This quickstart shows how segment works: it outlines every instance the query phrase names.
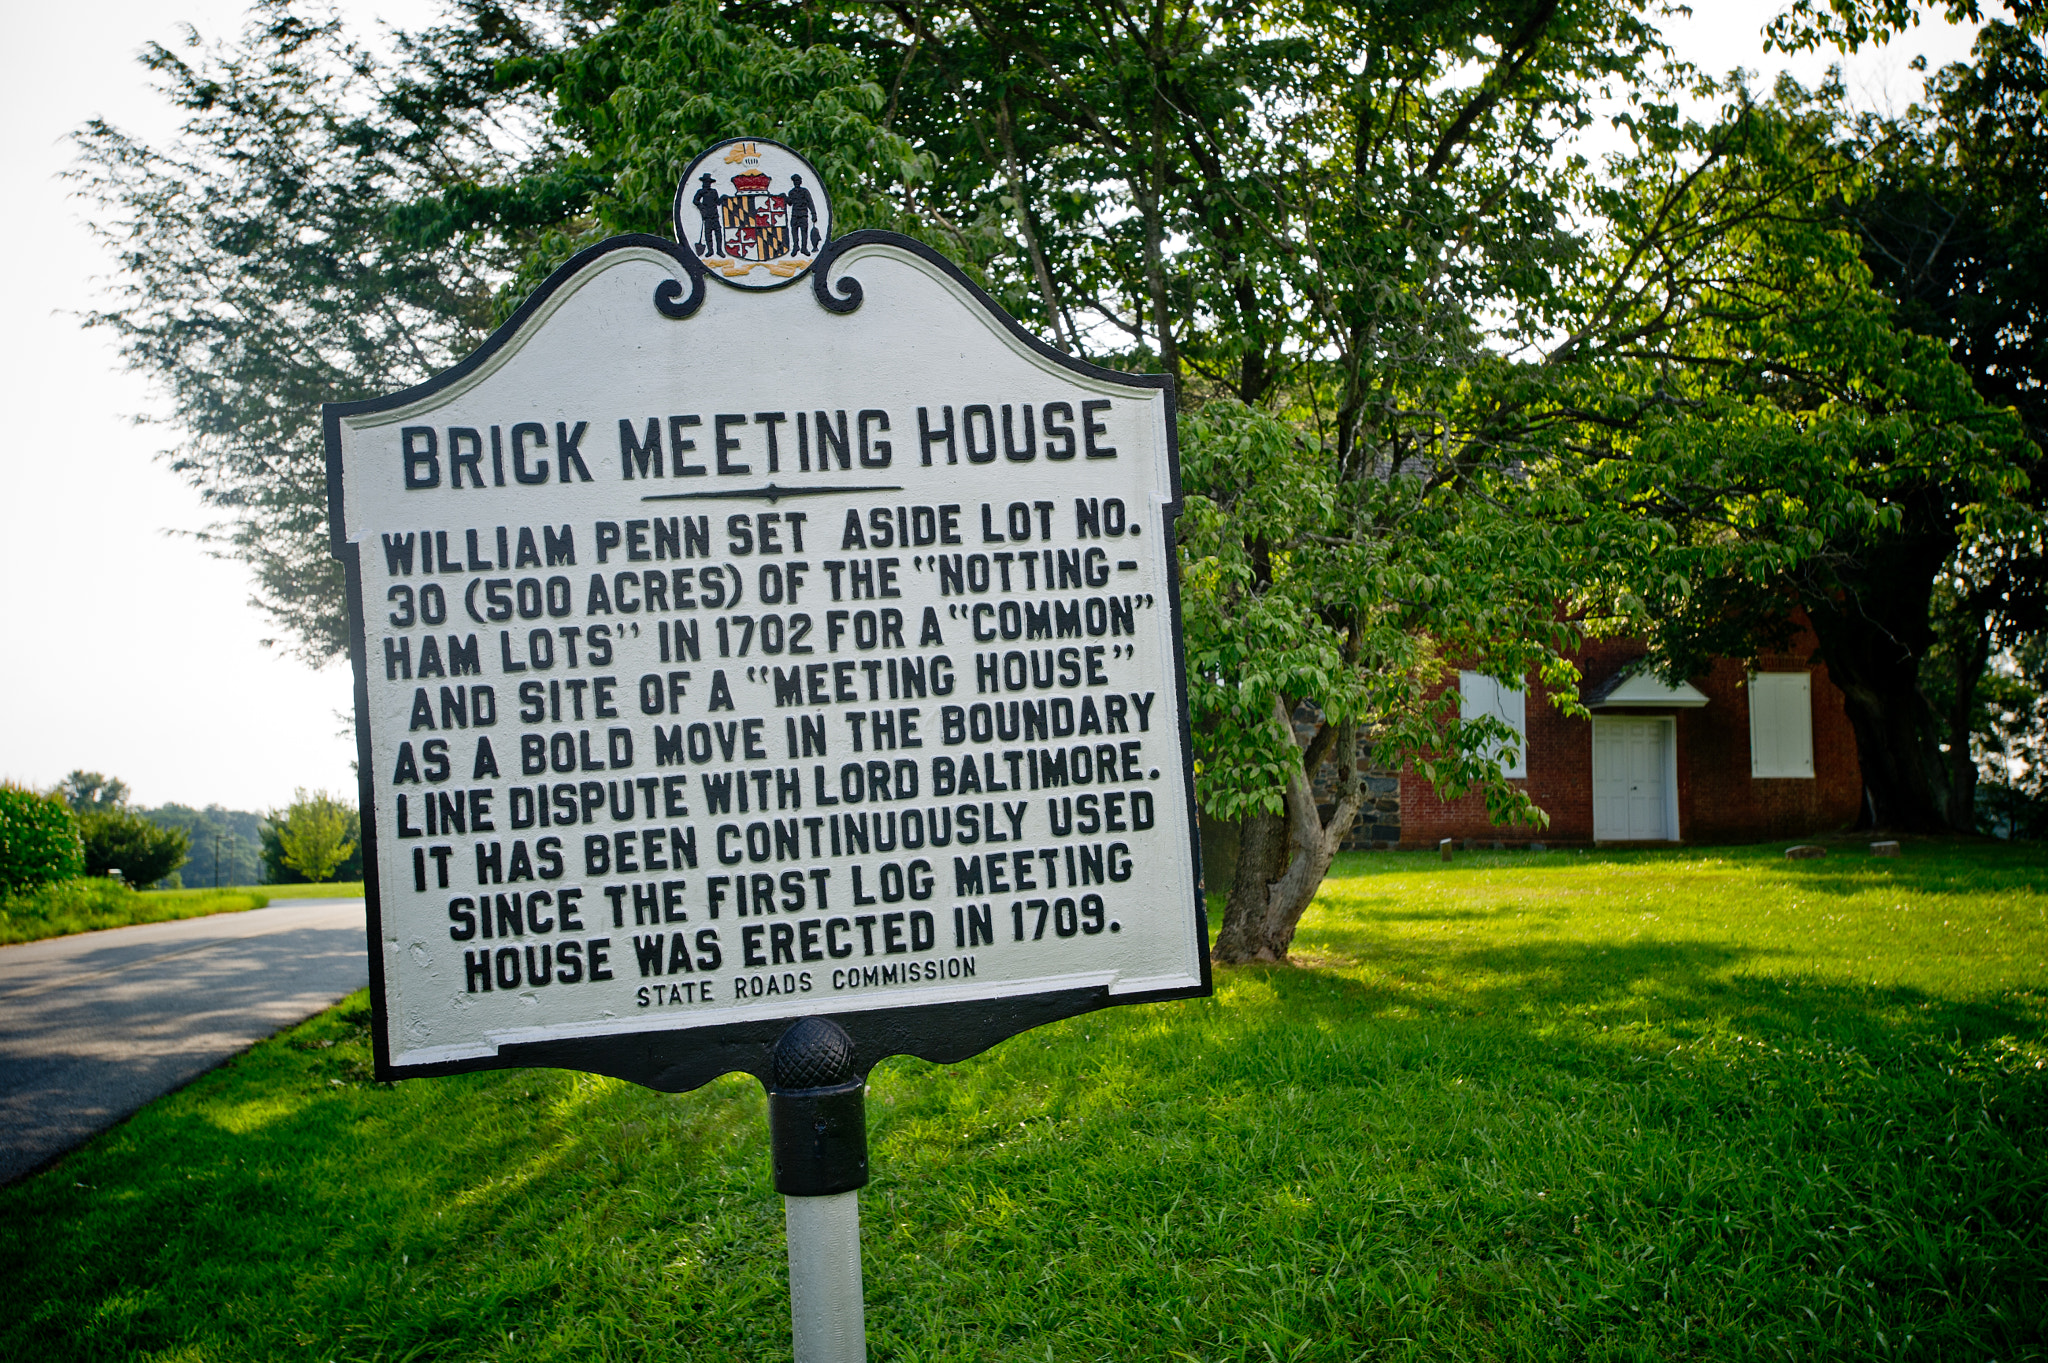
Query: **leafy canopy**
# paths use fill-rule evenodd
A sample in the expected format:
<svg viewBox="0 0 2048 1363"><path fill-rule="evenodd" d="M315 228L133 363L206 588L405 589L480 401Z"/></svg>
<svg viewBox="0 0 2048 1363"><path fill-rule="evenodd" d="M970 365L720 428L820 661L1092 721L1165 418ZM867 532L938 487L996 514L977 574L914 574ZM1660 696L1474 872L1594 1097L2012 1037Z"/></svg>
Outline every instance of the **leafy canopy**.
<svg viewBox="0 0 2048 1363"><path fill-rule="evenodd" d="M272 815L284 864L314 884L328 881L356 848L357 816L353 803L323 791L313 793L301 788L296 791L293 803L280 815Z"/></svg>

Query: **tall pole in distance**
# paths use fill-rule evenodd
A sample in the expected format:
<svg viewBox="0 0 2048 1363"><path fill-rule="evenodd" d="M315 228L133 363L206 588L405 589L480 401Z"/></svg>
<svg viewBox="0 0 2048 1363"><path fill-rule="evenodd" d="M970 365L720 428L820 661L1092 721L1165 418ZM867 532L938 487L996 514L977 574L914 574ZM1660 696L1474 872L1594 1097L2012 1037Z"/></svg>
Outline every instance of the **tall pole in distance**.
<svg viewBox="0 0 2048 1363"><path fill-rule="evenodd" d="M837 1023L817 1017L798 1020L773 1047L768 1102L775 1185L784 1196L795 1363L866 1363L857 1190L868 1182L863 1078L855 1073L853 1040Z"/></svg>

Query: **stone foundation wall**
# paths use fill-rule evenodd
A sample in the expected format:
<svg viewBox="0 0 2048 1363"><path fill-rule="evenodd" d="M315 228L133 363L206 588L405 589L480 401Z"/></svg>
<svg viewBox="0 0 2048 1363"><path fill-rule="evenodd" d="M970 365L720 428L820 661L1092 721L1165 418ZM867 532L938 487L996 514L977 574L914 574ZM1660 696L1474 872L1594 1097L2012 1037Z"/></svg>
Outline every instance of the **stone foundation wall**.
<svg viewBox="0 0 2048 1363"><path fill-rule="evenodd" d="M1375 765L1373 745L1369 736L1361 735L1350 759L1355 762L1364 788L1364 799L1353 825L1342 845L1345 850L1392 850L1400 845L1402 799L1398 772ZM1319 816L1327 820L1333 810L1342 757L1335 755L1321 765L1311 783L1318 802ZM1317 733L1321 717L1318 708L1304 702L1293 714L1296 742L1305 749Z"/></svg>

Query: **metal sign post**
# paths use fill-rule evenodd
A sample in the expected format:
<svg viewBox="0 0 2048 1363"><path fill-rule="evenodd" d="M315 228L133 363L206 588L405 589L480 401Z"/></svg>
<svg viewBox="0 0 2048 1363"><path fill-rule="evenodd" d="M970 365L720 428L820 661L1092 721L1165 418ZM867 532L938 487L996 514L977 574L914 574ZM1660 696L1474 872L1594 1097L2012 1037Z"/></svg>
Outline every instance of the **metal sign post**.
<svg viewBox="0 0 2048 1363"><path fill-rule="evenodd" d="M858 1191L868 1180L864 1103L865 1080L853 1073L854 1047L845 1030L829 1020L809 1017L794 1024L773 1047L769 1116L775 1185L784 1197L796 1363L857 1363L865 1357Z"/></svg>
<svg viewBox="0 0 2048 1363"><path fill-rule="evenodd" d="M680 180L674 239L630 234L593 245L560 267L474 355L413 389L325 408L332 541L349 589L377 1075L390 1080L520 1066L577 1068L679 1093L738 1070L768 1086L777 1187L786 1195L799 1359L860 1356L857 1191L866 1179L863 1077L890 1054L957 1062L1033 1026L1105 1007L1209 992L1172 533L1179 500L1171 381L1095 368L1032 337L945 258L911 238L868 230L835 237L828 187L798 152L763 139L731 139L701 154Z"/></svg>

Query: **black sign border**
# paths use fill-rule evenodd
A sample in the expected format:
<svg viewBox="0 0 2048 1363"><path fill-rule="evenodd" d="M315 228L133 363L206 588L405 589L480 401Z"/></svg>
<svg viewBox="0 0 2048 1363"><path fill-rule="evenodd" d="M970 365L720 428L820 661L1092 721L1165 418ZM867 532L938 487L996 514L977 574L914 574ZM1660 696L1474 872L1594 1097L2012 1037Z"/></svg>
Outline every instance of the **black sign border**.
<svg viewBox="0 0 2048 1363"><path fill-rule="evenodd" d="M941 1064L961 1061L1031 1028L1103 1008L1208 996L1213 992L1200 836L1191 760L1182 766L1194 878L1191 888L1200 973L1197 986L1112 995L1105 986L1039 992L992 999L839 1012L502 1044L494 1055L420 1064L393 1065L390 1052L383 952L378 823L369 728L368 656L359 546L345 539L341 425L346 418L407 407L459 383L513 342L548 300L599 261L623 250L653 250L668 256L691 281L687 299L678 281L664 281L651 302L663 316L683 320L698 311L708 270L685 246L651 234L624 234L587 247L555 270L478 349L454 366L420 384L383 397L322 405L331 553L345 568L354 692L375 1077L381 1081L526 1067L559 1068L606 1075L665 1092L686 1092L731 1072L745 1072L768 1083L771 1046L799 1016L826 1016L846 1029L854 1041L857 1074L890 1055L906 1054ZM1177 436L1175 383L1169 374L1123 374L1066 355L1026 329L949 259L924 243L897 233L868 229L830 240L809 270L820 307L833 315L854 312L864 297L859 281L843 277L829 293L828 273L844 254L862 245L892 247L934 265L1037 355L1076 375L1129 388L1163 390L1170 488L1156 530L1169 547L1168 582L1182 752L1193 753L1181 619L1179 575L1171 531L1183 503Z"/></svg>

